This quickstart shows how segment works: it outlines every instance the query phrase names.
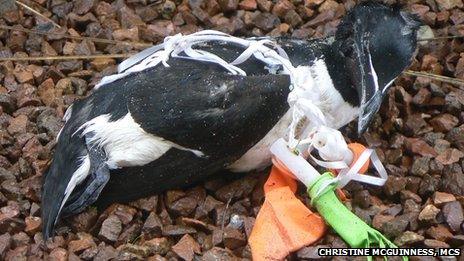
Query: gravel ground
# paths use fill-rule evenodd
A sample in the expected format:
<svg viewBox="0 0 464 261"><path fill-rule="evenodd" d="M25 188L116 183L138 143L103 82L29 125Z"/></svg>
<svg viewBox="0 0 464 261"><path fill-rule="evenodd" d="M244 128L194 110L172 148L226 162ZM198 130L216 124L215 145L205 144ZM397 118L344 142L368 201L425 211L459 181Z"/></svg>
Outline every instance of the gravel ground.
<svg viewBox="0 0 464 261"><path fill-rule="evenodd" d="M41 176L53 153L55 138L63 123L61 119L66 108L75 100L88 94L101 77L115 72L120 59L100 58L89 60L0 62L0 260L164 260L168 259L225 260L251 259L247 240L263 198L262 187L268 172L222 177L184 191L177 190L139 200L126 205L116 204L104 209L91 208L81 214L63 221L54 240L43 241L41 232L40 203ZM359 140L352 125L343 129L347 137L375 147L390 176L386 185L382 188L351 184L344 190L350 199L345 203L354 213L403 247L463 247L464 161L464 85L459 86L419 77L402 76L393 86L370 130ZM20 29L37 30L45 34L38 34L0 29L0 57L14 57L70 55L125 54L143 49L145 45L139 45L67 38L63 34L153 44L168 36L179 32L188 33L210 28L241 36L284 35L300 38L319 37L332 34L347 9L355 5L356 1L312 0L192 0L188 1L126 0L107 1L91 0L22 0L62 27L57 29L49 22L21 8L3 13L0 24ZM418 54L410 70L424 71L456 78L464 79L464 46L461 38L421 42ZM423 37L464 35L464 3L460 0L399 1L419 16L429 26ZM344 241L331 232L315 245L302 249L288 259L313 259L319 246L346 247ZM13 7L7 0L0 4L0 12ZM386 0L390 5L398 1Z"/></svg>

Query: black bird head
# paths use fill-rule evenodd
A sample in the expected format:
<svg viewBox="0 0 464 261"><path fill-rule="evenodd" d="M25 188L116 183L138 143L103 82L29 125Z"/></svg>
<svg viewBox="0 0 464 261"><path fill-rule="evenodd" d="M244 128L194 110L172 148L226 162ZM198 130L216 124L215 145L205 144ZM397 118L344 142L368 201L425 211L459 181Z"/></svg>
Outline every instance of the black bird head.
<svg viewBox="0 0 464 261"><path fill-rule="evenodd" d="M341 53L345 57L346 67L351 75L352 84L358 92L360 111L358 119L358 134L363 133L378 110L389 87L402 71L409 66L416 48L416 32L421 24L416 17L396 7L390 7L374 2L365 2L354 7L342 20L337 30L335 38Z"/></svg>

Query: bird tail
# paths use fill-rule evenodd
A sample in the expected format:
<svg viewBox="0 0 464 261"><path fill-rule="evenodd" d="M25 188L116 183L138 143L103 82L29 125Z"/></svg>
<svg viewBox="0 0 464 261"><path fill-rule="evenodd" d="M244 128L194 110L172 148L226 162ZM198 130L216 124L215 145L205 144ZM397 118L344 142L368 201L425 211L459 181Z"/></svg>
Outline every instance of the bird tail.
<svg viewBox="0 0 464 261"><path fill-rule="evenodd" d="M76 127L66 124L60 134L52 163L44 175L43 182L42 202L43 238L47 239L53 236L55 224L62 214L62 210L65 203L76 185L83 181L89 172L90 166L90 162L84 138L78 134L74 135Z"/></svg>

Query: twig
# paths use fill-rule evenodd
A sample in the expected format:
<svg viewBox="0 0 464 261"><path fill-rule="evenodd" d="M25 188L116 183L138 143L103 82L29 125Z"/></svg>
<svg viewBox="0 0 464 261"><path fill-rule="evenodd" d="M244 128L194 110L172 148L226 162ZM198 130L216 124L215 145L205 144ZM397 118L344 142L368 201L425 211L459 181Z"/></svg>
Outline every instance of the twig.
<svg viewBox="0 0 464 261"><path fill-rule="evenodd" d="M459 79L445 76L424 72L413 71L407 70L409 71L405 71L404 74L412 76L429 78L435 80L452 84L459 85L464 85L464 80Z"/></svg>
<svg viewBox="0 0 464 261"><path fill-rule="evenodd" d="M51 19L42 14L34 9L25 4L21 2L16 0L15 2L19 5L26 9L42 18L47 21L52 23L52 24L58 28L61 28L61 26L59 25Z"/></svg>
<svg viewBox="0 0 464 261"><path fill-rule="evenodd" d="M159 5L165 2L165 0L155 0L155 1L147 6L148 7L152 7L158 5Z"/></svg>
<svg viewBox="0 0 464 261"><path fill-rule="evenodd" d="M133 42L121 41L106 39L90 37L74 36L63 33L49 32L42 32L34 30L30 30L28 29L15 27L4 25L0 25L0 29L8 30L19 31L27 33L43 35L47 36L48 35L54 35L61 36L68 39L77 40L89 40L94 42L112 44L120 44L133 45L137 45L141 47L150 47L153 45L152 44L137 42Z"/></svg>
<svg viewBox="0 0 464 261"><path fill-rule="evenodd" d="M0 62L11 61L15 62L20 61L44 61L49 60L47 61L54 60L86 60L102 58L126 58L134 54L130 53L126 53L128 54L118 54L96 55L85 55L63 56L55 56L33 57L14 57L0 58Z"/></svg>
<svg viewBox="0 0 464 261"><path fill-rule="evenodd" d="M224 211L222 214L221 227L221 237L223 241L224 238L224 233L225 221L225 217L228 211L229 207L229 206L234 195L231 195L228 200Z"/></svg>
<svg viewBox="0 0 464 261"><path fill-rule="evenodd" d="M446 36L436 37L426 38L418 39L418 41L433 41L438 40L453 39L464 38L464 34L463 36Z"/></svg>

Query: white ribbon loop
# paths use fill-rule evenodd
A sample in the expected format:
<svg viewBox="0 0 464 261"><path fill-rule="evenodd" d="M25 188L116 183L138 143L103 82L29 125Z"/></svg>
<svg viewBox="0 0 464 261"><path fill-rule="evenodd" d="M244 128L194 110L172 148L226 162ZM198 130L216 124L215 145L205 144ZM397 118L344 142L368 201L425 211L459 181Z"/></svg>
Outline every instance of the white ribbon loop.
<svg viewBox="0 0 464 261"><path fill-rule="evenodd" d="M383 186L387 180L388 176L386 171L376 154L374 150L370 149L366 149L361 155L354 165L350 168L341 170L338 174L337 178L339 181L339 187L342 188L351 181L354 180L364 183L376 186ZM359 171L362 167L370 158L372 162L380 177L376 177L364 174L360 174Z"/></svg>
<svg viewBox="0 0 464 261"><path fill-rule="evenodd" d="M353 180L371 185L380 186L384 185L388 177L386 171L374 150L372 149L366 149L353 165L353 153L348 147L341 133L337 130L323 126L319 126L310 133L308 139L303 140L298 143L298 147L300 148L306 144L310 144L308 151L309 156L314 163L325 168L339 170L338 176L328 181L321 185L320 190L322 192L329 186L336 183L338 188L342 188ZM359 173L361 169L369 160L371 160L380 177L377 177ZM310 153L313 148L317 149L320 156L325 160L319 160Z"/></svg>
<svg viewBox="0 0 464 261"><path fill-rule="evenodd" d="M200 61L215 63L219 65L228 71L233 74L246 76L246 72L236 66L246 61L252 56L263 62L270 67L281 65L286 73L290 75L292 85L295 81L295 69L289 60L287 55L283 49L270 39L261 39L257 40L249 39L243 39L231 36L222 32L211 30L205 30L193 34L187 35L178 34L166 37L162 44L147 49L133 56L122 62L118 68L118 74L104 77L100 83L96 85L96 88L113 81L124 77L131 73L144 70L162 63L164 67L169 67L168 61L171 56L174 57ZM202 50L194 49L193 46L198 44L215 41L234 44L246 48L233 62L229 63L218 56L212 53ZM186 55L179 55L183 52Z"/></svg>
<svg viewBox="0 0 464 261"><path fill-rule="evenodd" d="M316 159L311 153L310 156L311 160L315 162L318 165L325 168L330 169L342 169L350 167L343 161L324 161Z"/></svg>
<svg viewBox="0 0 464 261"><path fill-rule="evenodd" d="M348 184L352 180L360 182L367 184L378 186L383 186L385 183L388 177L387 173L376 153L373 149L366 149L360 156L354 164L350 168L345 161L324 161L318 160L311 155L311 159L317 164L323 167L334 169L338 169L339 171L338 175L334 178L334 182L338 182L338 187L342 188ZM370 159L379 175L379 177L358 173L361 169Z"/></svg>

